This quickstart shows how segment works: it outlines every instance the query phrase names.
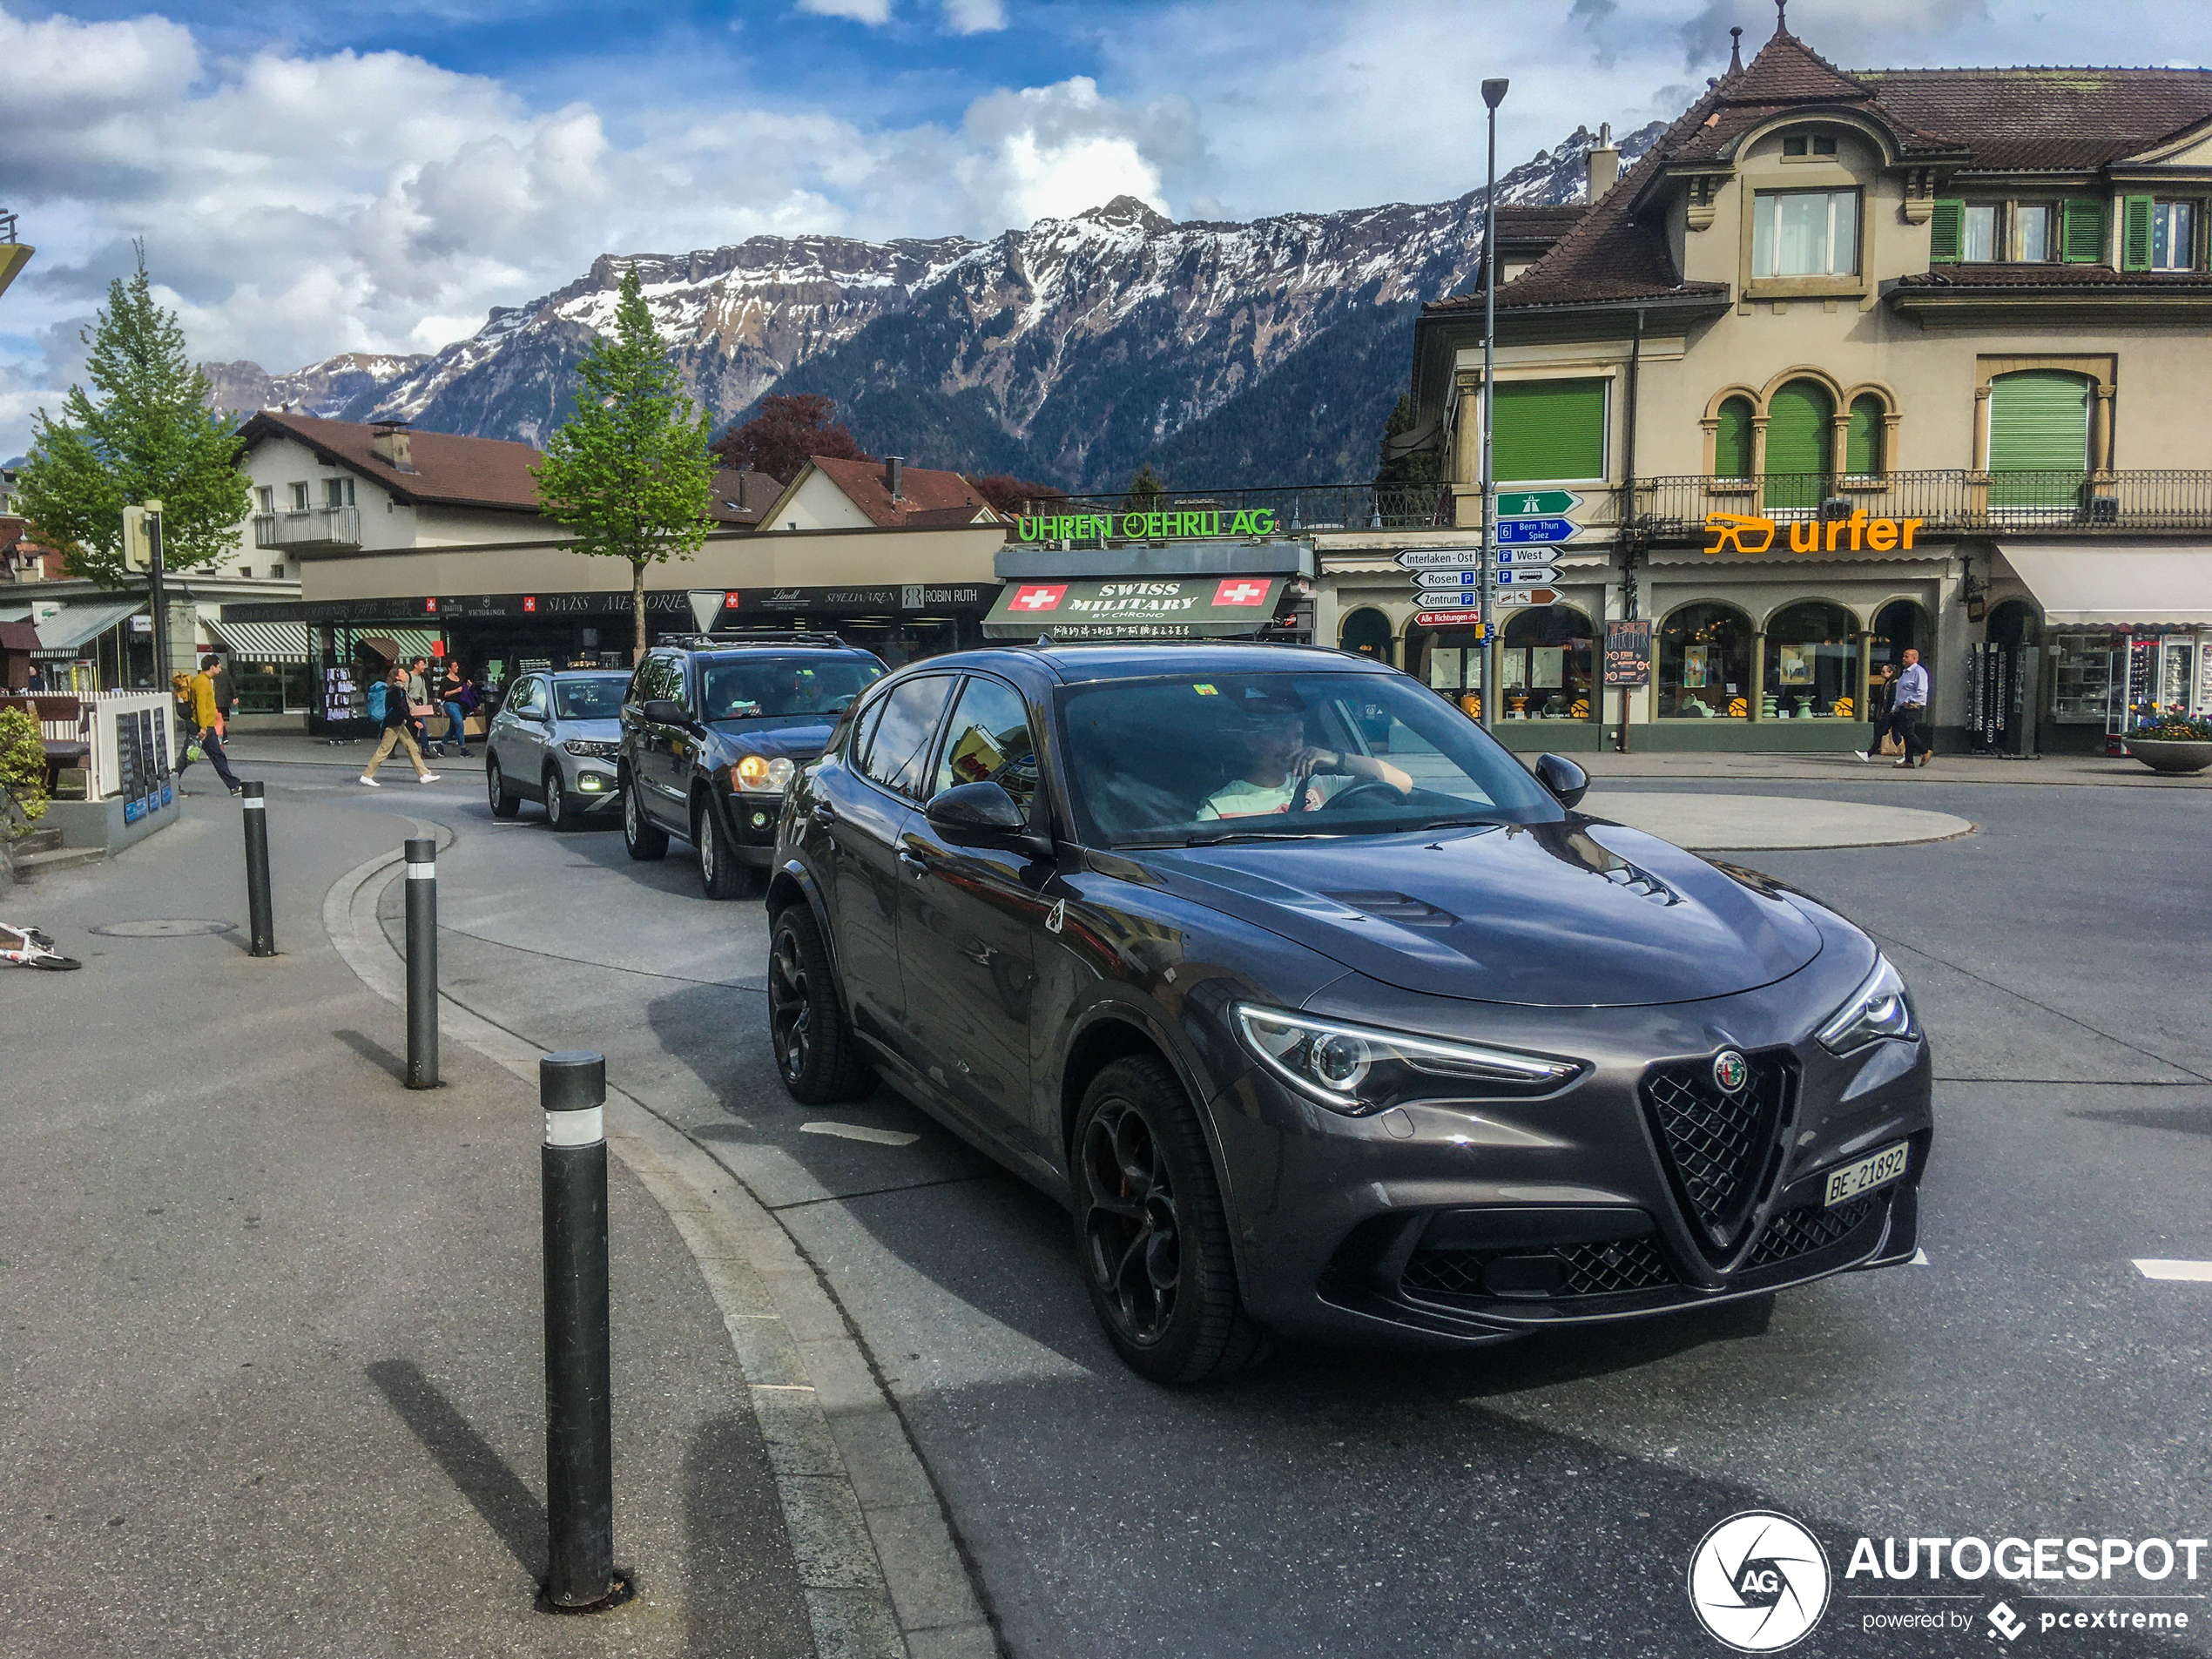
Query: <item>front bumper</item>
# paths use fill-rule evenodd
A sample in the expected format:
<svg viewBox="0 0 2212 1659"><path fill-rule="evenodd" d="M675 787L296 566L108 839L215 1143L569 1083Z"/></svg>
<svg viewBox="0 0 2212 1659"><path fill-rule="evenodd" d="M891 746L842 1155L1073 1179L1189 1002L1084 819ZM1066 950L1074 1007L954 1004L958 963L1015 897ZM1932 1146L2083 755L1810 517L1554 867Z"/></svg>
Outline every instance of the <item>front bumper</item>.
<svg viewBox="0 0 2212 1659"><path fill-rule="evenodd" d="M619 814L620 804L617 774L614 761L572 756L564 757L564 784L570 808L588 816L611 816Z"/></svg>
<svg viewBox="0 0 2212 1659"><path fill-rule="evenodd" d="M774 863L778 826L786 799L785 792L752 792L723 789L716 792L716 810L720 813L728 847L739 862L752 867L765 869Z"/></svg>
<svg viewBox="0 0 2212 1659"><path fill-rule="evenodd" d="M1593 1069L1565 1090L1541 1101L1422 1103L1367 1118L1347 1118L1307 1102L1254 1068L1212 1103L1247 1307L1255 1318L1286 1335L1335 1342L1384 1339L1443 1346L1494 1342L1539 1329L1607 1322L1758 1294L1840 1271L1909 1261L1917 1247L1918 1190L1932 1137L1928 1044L1885 1042L1841 1060L1807 1035L1857 982L1847 972L1711 1001L1642 1008L1514 1009L1408 995L1362 982L1329 988L1327 1012L1348 1018L1587 1058ZM1693 1194L1677 1123L1648 1097L1647 1077L1680 1076L1732 1046L1789 1087L1740 1159L1742 1215L1720 1230ZM1832 1210L1822 1202L1828 1172L1902 1139L1912 1147L1903 1178Z"/></svg>

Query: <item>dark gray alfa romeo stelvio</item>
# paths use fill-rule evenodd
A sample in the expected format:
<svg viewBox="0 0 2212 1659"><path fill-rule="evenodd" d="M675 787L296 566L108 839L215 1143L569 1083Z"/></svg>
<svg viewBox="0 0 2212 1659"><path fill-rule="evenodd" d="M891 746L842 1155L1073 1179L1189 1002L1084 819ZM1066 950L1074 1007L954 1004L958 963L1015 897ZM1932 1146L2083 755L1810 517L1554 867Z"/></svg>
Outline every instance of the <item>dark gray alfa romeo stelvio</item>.
<svg viewBox="0 0 2212 1659"><path fill-rule="evenodd" d="M1541 1329L1656 1314L1910 1259L1932 1131L1930 1057L1903 981L1863 932L1799 892L1575 809L1586 779L1557 756L1527 769L1439 695L1373 661L1309 647L1186 645L995 649L927 660L871 686L788 793L773 863L769 1007L774 1049L790 1093L809 1104L860 1096L880 1077L958 1133L1069 1204L1088 1289L1116 1349L1145 1376L1188 1382L1253 1361L1276 1335L1339 1343L1483 1344Z"/></svg>

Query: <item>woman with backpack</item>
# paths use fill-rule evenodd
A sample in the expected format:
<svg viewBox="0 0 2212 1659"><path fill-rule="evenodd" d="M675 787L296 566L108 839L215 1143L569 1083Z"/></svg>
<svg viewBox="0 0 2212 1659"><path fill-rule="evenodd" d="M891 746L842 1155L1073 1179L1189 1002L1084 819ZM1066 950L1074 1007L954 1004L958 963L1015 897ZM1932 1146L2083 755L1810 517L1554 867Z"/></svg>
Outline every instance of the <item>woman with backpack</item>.
<svg viewBox="0 0 2212 1659"><path fill-rule="evenodd" d="M372 685L368 692L368 714L381 724L381 742L359 780L368 786L380 786L373 774L396 746L403 748L415 770L418 784L435 782L438 775L428 771L412 732L407 671L395 666L383 681Z"/></svg>

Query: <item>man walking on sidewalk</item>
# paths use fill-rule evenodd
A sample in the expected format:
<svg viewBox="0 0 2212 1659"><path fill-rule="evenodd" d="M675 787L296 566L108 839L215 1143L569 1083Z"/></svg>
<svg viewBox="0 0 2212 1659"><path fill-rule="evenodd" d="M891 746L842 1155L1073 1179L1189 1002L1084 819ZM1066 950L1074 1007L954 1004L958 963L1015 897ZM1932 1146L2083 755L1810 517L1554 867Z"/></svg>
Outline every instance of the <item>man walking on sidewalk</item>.
<svg viewBox="0 0 2212 1659"><path fill-rule="evenodd" d="M223 745L226 715L219 704L214 675L219 659L211 653L200 658L200 671L187 682L188 710L203 754L212 764L232 796L242 793L242 783L231 770ZM190 763L188 758L179 759L176 771L179 779Z"/></svg>
<svg viewBox="0 0 2212 1659"><path fill-rule="evenodd" d="M1903 755L1894 765L1902 768L1925 765L1932 751L1920 727L1930 698L1930 678L1915 649L1908 648L1903 652L1904 669L1897 682L1891 714L1863 759L1874 760L1883 738L1894 734L1902 745Z"/></svg>
<svg viewBox="0 0 2212 1659"><path fill-rule="evenodd" d="M359 780L368 786L379 786L374 774L396 745L404 749L415 771L418 783L426 784L437 780L437 774L428 772L410 727L411 718L406 672L395 666L388 678L383 702L382 732L380 743Z"/></svg>

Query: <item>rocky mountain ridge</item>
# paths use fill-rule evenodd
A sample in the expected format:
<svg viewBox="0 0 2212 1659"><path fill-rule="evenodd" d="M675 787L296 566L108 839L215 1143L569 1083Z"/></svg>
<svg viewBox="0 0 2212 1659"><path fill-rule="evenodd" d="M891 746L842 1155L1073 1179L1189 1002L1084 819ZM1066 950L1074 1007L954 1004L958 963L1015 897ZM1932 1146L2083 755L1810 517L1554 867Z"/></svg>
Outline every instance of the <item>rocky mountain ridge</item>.
<svg viewBox="0 0 2212 1659"><path fill-rule="evenodd" d="M271 374L252 361L200 364L213 387L212 404L216 408L238 412L289 408L298 412L329 418L338 416L361 397L374 393L432 361L428 354L397 354L348 352L285 374Z"/></svg>

